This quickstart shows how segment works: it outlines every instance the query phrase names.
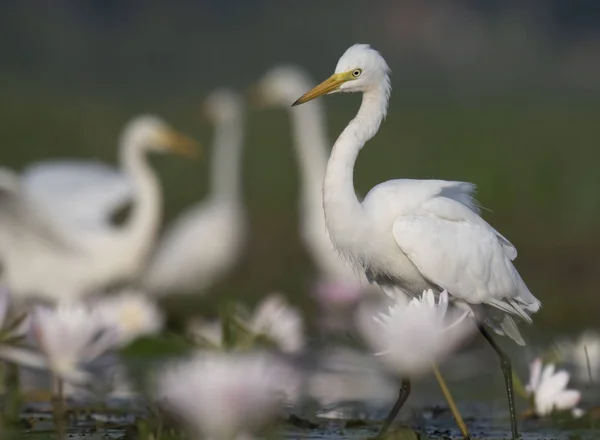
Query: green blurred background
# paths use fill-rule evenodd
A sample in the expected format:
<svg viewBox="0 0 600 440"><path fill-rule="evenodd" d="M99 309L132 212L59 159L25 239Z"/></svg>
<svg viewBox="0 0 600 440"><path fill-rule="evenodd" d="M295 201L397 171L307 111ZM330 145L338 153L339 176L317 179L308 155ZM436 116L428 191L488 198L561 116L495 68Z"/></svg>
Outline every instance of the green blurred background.
<svg viewBox="0 0 600 440"><path fill-rule="evenodd" d="M376 183L395 177L434 178L475 181L486 219L519 248L518 269L545 307L535 318L537 329L571 331L597 326L600 307L600 175L598 171L600 128L600 2L593 0L500 1L348 0L293 1L281 0L180 0L176 2L108 0L59 0L40 2L23 0L0 2L0 164L18 169L35 160L68 157L92 157L115 162L117 136L125 121L139 112L152 112L163 116L177 128L210 145L211 127L200 119L200 101L216 86L231 86L243 91L267 69L282 62L304 65L318 81L328 76L346 47L356 42L369 43L383 53L392 68L394 91L387 122L360 156L356 173L356 189L364 195ZM234 294L247 297L249 303L275 289L287 293L293 301L302 302L314 271L298 237L297 212L298 177L291 147L288 116L283 110L249 111L244 169L245 193L251 221L251 239L244 259L232 277L214 288L213 297ZM208 160L187 162L177 158L153 158L165 188L166 222L206 194ZM359 100L357 95L326 98L331 141L355 113Z"/></svg>

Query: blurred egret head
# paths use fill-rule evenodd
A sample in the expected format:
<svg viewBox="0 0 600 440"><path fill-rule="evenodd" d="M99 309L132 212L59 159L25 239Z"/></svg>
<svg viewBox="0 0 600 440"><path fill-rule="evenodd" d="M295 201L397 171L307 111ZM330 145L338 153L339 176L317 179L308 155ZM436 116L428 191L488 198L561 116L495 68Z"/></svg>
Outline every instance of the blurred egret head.
<svg viewBox="0 0 600 440"><path fill-rule="evenodd" d="M258 108L271 107L289 107L299 95L314 86L310 78L304 69L300 67L289 65L275 67L266 72L250 89L249 98L253 106Z"/></svg>
<svg viewBox="0 0 600 440"><path fill-rule="evenodd" d="M239 94L229 89L217 89L208 95L201 106L202 115L212 123L215 124L233 119L240 118L243 110L243 99Z"/></svg>
<svg viewBox="0 0 600 440"><path fill-rule="evenodd" d="M184 135L177 132L164 121L158 117L153 115L140 115L127 123L122 133L121 139L123 144L135 145L137 148L155 152L169 152L189 157L193 157L197 155L198 151L198 146L196 142Z"/></svg>
<svg viewBox="0 0 600 440"><path fill-rule="evenodd" d="M391 90L391 86L389 78L390 70L386 62L379 52L373 49L369 45L363 44L356 44L347 49L339 60L333 75L300 97L293 105L298 105L309 101L323 95L341 92L366 92L384 87L385 95L388 96Z"/></svg>

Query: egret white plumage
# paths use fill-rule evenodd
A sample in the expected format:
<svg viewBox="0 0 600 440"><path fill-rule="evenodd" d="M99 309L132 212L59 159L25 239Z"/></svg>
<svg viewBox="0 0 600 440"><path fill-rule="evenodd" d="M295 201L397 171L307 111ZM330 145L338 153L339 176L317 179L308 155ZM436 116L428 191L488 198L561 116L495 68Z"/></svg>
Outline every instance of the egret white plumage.
<svg viewBox="0 0 600 440"><path fill-rule="evenodd" d="M497 333L505 333L519 343L524 343L511 316L531 322L530 315L538 310L541 304L528 289L512 263L517 255L515 247L478 215L478 207L473 197L475 185L465 182L399 179L385 182L374 187L361 203L357 198L353 182L353 169L358 155L364 144L376 134L386 114L391 91L390 70L382 56L368 45L358 44L349 48L340 59L332 76L300 97L293 105L301 104L323 95L339 92L362 92L362 102L356 117L349 123L335 143L326 169L323 192L323 201L327 228L335 247L343 257L365 272L367 278L390 293L417 296L428 288L438 293L447 290L455 304L472 309L480 324L480 330L500 356L508 393L513 437L518 437L515 415L510 361L499 348L483 324L489 324ZM390 419L395 417L397 410L390 413Z"/></svg>
<svg viewBox="0 0 600 440"><path fill-rule="evenodd" d="M188 154L193 151L193 142L177 133L162 120L154 116L139 116L127 124L120 137L120 155L121 171L100 163L71 161L38 163L28 168L20 177L8 170L3 170L0 189L0 259L2 266L1 280L15 296L26 297L33 296L52 300L70 300L102 289L114 283L130 280L138 275L151 248L161 215L161 193L158 180L146 160L147 153L172 151ZM109 222L114 211L129 202L133 203L131 214L125 223L117 227Z"/></svg>
<svg viewBox="0 0 600 440"><path fill-rule="evenodd" d="M145 274L144 283L146 289L157 294L194 292L207 288L229 271L239 258L246 234L246 216L242 199L241 176L241 164L244 129L243 102L238 94L230 90L223 89L213 92L204 103L204 112L215 125L215 132L211 162L210 193L208 199L190 208L178 217L162 236Z"/></svg>

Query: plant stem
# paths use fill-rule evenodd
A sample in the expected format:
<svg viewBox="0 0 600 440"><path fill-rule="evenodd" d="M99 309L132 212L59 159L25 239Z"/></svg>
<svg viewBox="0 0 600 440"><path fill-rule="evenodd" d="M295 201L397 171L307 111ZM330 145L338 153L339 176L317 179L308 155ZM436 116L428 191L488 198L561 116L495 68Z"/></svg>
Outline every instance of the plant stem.
<svg viewBox="0 0 600 440"><path fill-rule="evenodd" d="M5 365L5 372L6 396L5 411L6 421L11 424L16 422L19 417L20 405L21 401L20 397L19 380L19 367L15 364L7 362Z"/></svg>
<svg viewBox="0 0 600 440"><path fill-rule="evenodd" d="M64 388L64 381L58 376L54 375L52 380L53 384L53 388L55 391L55 398L53 399L54 415L57 433L58 433L58 438L61 439L65 437L65 426L64 421L65 411Z"/></svg>
<svg viewBox="0 0 600 440"><path fill-rule="evenodd" d="M471 438L466 425L451 394L444 379L443 378L436 364L432 363L433 370L440 387L445 398L449 406L451 412L456 421L463 438L467 440Z"/></svg>
<svg viewBox="0 0 600 440"><path fill-rule="evenodd" d="M592 372L591 364L588 350L587 345L584 345L584 349L586 358L586 362L588 371L590 385L591 384L593 385L594 382Z"/></svg>

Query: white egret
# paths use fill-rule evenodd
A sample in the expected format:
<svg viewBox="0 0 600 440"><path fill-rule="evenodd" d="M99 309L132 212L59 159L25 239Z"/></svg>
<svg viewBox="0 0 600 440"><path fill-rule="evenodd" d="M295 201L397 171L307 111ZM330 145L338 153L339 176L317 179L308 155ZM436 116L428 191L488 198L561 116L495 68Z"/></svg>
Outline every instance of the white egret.
<svg viewBox="0 0 600 440"><path fill-rule="evenodd" d="M190 208L178 217L169 227L161 239L146 271L144 282L146 289L157 294L176 292L182 293L198 291L207 288L228 272L239 258L246 235L246 217L242 199L241 176L241 164L244 128L243 109L243 102L240 96L232 91L223 89L213 92L204 103L204 111L214 124L216 129L212 154L211 167L210 194L208 199Z"/></svg>
<svg viewBox="0 0 600 440"><path fill-rule="evenodd" d="M300 234L305 246L318 269L320 282L316 290L317 297L325 304L337 305L334 309L340 308L345 311L347 305L356 304L362 293L379 290L368 283L363 273L355 270L344 260L339 258L327 231L322 199L323 183L330 145L327 134L325 112L321 101L314 101L305 106L290 108L289 105L301 94L314 85L309 76L302 68L294 66L279 66L268 71L258 82L255 89L257 102L262 106L272 106L287 107L290 113L295 152L300 170L301 187L300 202ZM348 299L347 303L342 299Z"/></svg>
<svg viewBox="0 0 600 440"><path fill-rule="evenodd" d="M510 361L491 337L484 325L488 324L499 333L506 334L522 345L523 341L511 315L531 323L530 315L539 309L541 304L528 289L512 263L517 254L515 247L480 217L473 195L476 186L465 182L399 179L385 182L374 187L361 203L357 198L353 182L353 169L358 155L364 144L376 134L386 114L391 91L390 70L382 56L368 45L358 44L349 48L340 59L332 76L299 98L293 105L301 104L323 95L339 92L362 92L362 103L356 116L347 126L334 144L325 173L323 200L327 227L335 247L342 256L366 273L367 278L389 292L401 292L416 297L429 288L438 293L445 289L459 306L471 308L479 323L480 330L499 355L507 389L513 438L518 438L515 414ZM404 401L408 390L402 388L398 400ZM399 409L398 404L389 416L392 420Z"/></svg>
<svg viewBox="0 0 600 440"><path fill-rule="evenodd" d="M118 171L102 164L91 162L46 162L29 167L20 177L7 170L2 170L0 182L0 259L2 266L1 280L13 294L22 297L40 297L52 301L73 299L137 277L151 249L161 215L161 193L158 180L146 160L147 153L172 151L187 154L193 152L193 142L177 133L159 118L152 116L140 116L128 123L120 137L120 161L122 170ZM110 224L111 213L128 202L133 204L130 216L121 226Z"/></svg>

